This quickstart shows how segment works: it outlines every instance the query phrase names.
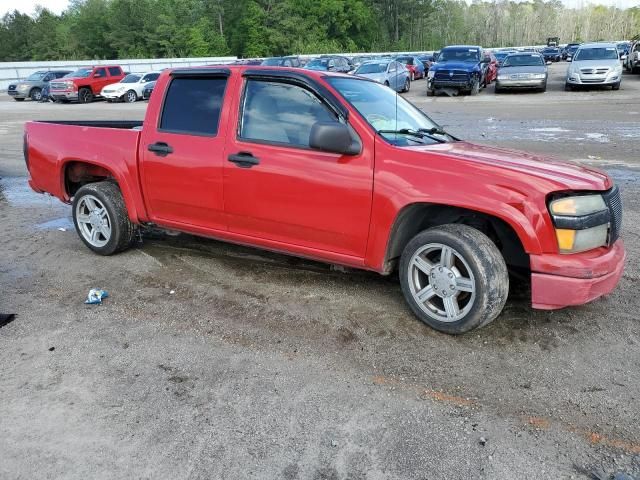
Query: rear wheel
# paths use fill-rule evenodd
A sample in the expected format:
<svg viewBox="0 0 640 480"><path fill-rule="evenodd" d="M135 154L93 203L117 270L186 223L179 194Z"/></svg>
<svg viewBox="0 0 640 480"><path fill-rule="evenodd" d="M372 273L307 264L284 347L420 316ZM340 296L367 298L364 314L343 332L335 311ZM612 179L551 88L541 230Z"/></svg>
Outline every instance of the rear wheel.
<svg viewBox="0 0 640 480"><path fill-rule="evenodd" d="M40 101L42 98L42 92L40 88L33 88L30 93L30 97L32 101Z"/></svg>
<svg viewBox="0 0 640 480"><path fill-rule="evenodd" d="M123 97L124 101L127 103L132 103L136 102L138 98L136 92L132 90L129 90Z"/></svg>
<svg viewBox="0 0 640 480"><path fill-rule="evenodd" d="M488 237L478 230L465 225L451 224L425 230L414 237L407 245L402 254L400 264L400 280L405 299L416 316L434 329L451 334L460 334L487 324L497 317L502 310L508 296L509 284L508 272L504 259L498 249Z"/></svg>
<svg viewBox="0 0 640 480"><path fill-rule="evenodd" d="M85 87L79 90L78 95L78 100L79 102L84 104L89 103L91 103L93 99L93 95L90 89Z"/></svg>
<svg viewBox="0 0 640 480"><path fill-rule="evenodd" d="M410 87L411 83L409 79L407 78L406 80L402 91L405 92L405 93L410 91Z"/></svg>
<svg viewBox="0 0 640 480"><path fill-rule="evenodd" d="M135 226L129 219L125 203L119 188L114 182L108 181L87 184L80 188L74 197L73 206L73 218L76 229L81 239L86 246L95 252L102 255L110 255L126 249L131 246L135 238Z"/></svg>

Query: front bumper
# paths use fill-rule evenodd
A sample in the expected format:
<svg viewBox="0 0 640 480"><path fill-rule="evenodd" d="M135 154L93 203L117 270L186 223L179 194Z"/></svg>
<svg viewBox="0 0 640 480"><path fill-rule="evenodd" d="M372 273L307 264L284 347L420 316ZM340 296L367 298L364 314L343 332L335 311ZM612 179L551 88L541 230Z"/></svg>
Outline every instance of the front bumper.
<svg viewBox="0 0 640 480"><path fill-rule="evenodd" d="M78 91L66 91L54 90L56 91L51 91L49 95L52 99L57 100L61 100L78 101Z"/></svg>
<svg viewBox="0 0 640 480"><path fill-rule="evenodd" d="M506 79L504 80L500 79L496 81L496 88L542 88L546 83L546 79L542 78L543 79Z"/></svg>
<svg viewBox="0 0 640 480"><path fill-rule="evenodd" d="M591 78L586 79L581 77L580 75L568 76L565 82L572 85L614 85L620 83L621 81L622 74L616 74L604 76L591 76Z"/></svg>
<svg viewBox="0 0 640 480"><path fill-rule="evenodd" d="M7 92L11 97L16 98L22 98L24 99L29 98L29 91L27 90L19 90L15 89L17 90L10 90Z"/></svg>
<svg viewBox="0 0 640 480"><path fill-rule="evenodd" d="M124 92L119 94L120 93L114 92L106 92L102 91L100 95L104 98L107 99L112 100L121 99L124 94Z"/></svg>
<svg viewBox="0 0 640 480"><path fill-rule="evenodd" d="M609 293L616 287L623 273L626 256L623 242L620 238L609 248L601 248L577 254L564 255L554 254L532 255L530 259L532 273L531 278L532 306L537 309L552 310L570 306L582 305Z"/></svg>
<svg viewBox="0 0 640 480"><path fill-rule="evenodd" d="M452 88L470 90L473 86L473 81L453 81L436 79L429 80L428 88L432 89Z"/></svg>

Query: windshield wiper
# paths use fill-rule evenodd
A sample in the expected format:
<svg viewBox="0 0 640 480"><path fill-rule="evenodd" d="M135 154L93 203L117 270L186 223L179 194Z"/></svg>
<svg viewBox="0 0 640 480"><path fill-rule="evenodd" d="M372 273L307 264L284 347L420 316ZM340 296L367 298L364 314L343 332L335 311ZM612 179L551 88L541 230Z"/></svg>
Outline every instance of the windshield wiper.
<svg viewBox="0 0 640 480"><path fill-rule="evenodd" d="M438 127L435 127L427 129L421 127L418 131L422 133L425 133L430 135L434 134L443 135L448 135L442 128Z"/></svg>
<svg viewBox="0 0 640 480"><path fill-rule="evenodd" d="M391 130L378 130L377 133L380 134L401 134L421 139L428 138L435 141L439 143L445 143L446 141L433 136L432 137L432 133L439 133L437 132L431 132L431 129L419 129L418 131L410 129L404 128L405 129Z"/></svg>

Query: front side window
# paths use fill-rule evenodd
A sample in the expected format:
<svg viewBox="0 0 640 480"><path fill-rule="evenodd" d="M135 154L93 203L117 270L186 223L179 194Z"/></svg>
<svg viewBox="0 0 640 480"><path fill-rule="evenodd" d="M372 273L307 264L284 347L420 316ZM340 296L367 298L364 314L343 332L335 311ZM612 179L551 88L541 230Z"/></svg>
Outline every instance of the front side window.
<svg viewBox="0 0 640 480"><path fill-rule="evenodd" d="M175 133L212 136L217 135L220 114L222 106L227 79L223 77L212 77L182 78L178 77L172 80L167 91L161 116L159 130Z"/></svg>
<svg viewBox="0 0 640 480"><path fill-rule="evenodd" d="M100 68L95 71L94 76L95 77L97 78L100 77L104 78L106 75L106 71L104 68Z"/></svg>
<svg viewBox="0 0 640 480"><path fill-rule="evenodd" d="M242 139L285 144L301 147L309 147L309 138L312 126L317 122L324 121L336 121L336 117L318 97L301 86L278 82L254 80L248 80L245 88L244 101L242 107L239 135Z"/></svg>
<svg viewBox="0 0 640 480"><path fill-rule="evenodd" d="M118 76L122 73L119 67L110 67L108 68L110 76Z"/></svg>

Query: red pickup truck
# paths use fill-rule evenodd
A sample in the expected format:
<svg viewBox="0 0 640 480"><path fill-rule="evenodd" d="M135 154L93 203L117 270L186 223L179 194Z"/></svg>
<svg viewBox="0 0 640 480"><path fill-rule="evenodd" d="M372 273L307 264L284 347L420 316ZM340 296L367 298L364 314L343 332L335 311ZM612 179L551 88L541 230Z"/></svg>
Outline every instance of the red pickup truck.
<svg viewBox="0 0 640 480"><path fill-rule="evenodd" d="M585 303L613 290L622 275L625 253L620 234L622 215L619 190L605 173L581 166L552 162L524 153L470 144L445 132L424 113L383 85L349 75L295 69L243 66L167 70L160 76L143 122L27 122L23 148L33 190L48 193L72 205L74 224L86 247L108 256L131 246L138 228L148 224L386 274L398 271L405 300L418 318L436 329L450 333L461 333L490 322L501 312L509 294L509 270L529 275L533 308L552 309Z"/></svg>
<svg viewBox="0 0 640 480"><path fill-rule="evenodd" d="M125 75L121 67L116 65L101 65L85 68L81 68L73 72L58 80L50 82L50 97L57 101L67 102L70 101L77 101L81 103L90 103L95 97L99 96L102 90L105 86L119 82Z"/></svg>

